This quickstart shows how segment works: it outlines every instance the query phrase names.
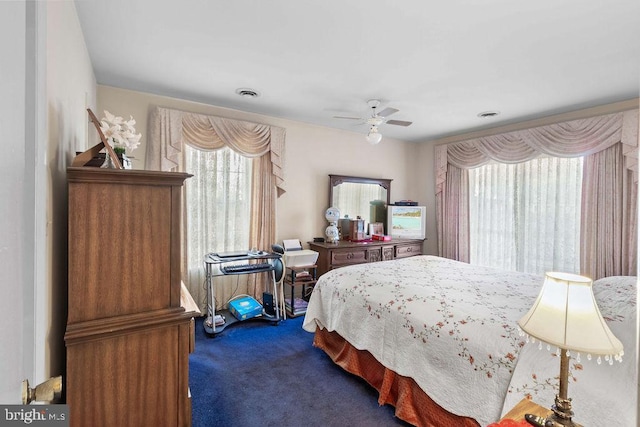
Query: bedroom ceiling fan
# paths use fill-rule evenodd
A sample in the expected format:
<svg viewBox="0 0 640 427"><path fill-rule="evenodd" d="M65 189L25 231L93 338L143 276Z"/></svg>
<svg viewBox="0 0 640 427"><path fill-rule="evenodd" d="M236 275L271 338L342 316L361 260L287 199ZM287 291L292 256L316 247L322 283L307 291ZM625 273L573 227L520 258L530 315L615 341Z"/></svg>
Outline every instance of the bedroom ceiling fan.
<svg viewBox="0 0 640 427"><path fill-rule="evenodd" d="M380 100L376 99L371 99L367 101L367 103L371 110L371 116L363 118L362 117L340 116L334 116L334 118L354 120L360 120L370 126L369 131L366 138L369 143L374 145L379 143L382 138L378 128L381 124L386 124L402 126L408 126L413 123L409 121L393 120L388 120L387 117L399 111L398 109L387 107L381 111L377 111L380 105Z"/></svg>

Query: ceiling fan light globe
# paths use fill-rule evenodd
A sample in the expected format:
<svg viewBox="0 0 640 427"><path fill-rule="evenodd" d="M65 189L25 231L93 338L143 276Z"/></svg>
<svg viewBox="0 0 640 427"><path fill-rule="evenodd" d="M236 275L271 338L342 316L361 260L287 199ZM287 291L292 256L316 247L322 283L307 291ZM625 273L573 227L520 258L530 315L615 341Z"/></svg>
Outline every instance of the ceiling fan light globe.
<svg viewBox="0 0 640 427"><path fill-rule="evenodd" d="M366 137L367 143L368 141L371 145L375 145L377 144L381 141L382 137L383 136L379 133L375 132L370 132Z"/></svg>

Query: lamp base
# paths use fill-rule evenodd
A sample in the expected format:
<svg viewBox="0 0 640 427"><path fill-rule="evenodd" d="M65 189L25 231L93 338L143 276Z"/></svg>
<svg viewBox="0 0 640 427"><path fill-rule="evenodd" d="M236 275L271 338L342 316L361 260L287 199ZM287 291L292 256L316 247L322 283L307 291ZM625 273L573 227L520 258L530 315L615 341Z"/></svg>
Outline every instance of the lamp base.
<svg viewBox="0 0 640 427"><path fill-rule="evenodd" d="M545 427L545 425L546 419L542 417L536 415L530 414L525 414L525 420L530 424L537 427Z"/></svg>
<svg viewBox="0 0 640 427"><path fill-rule="evenodd" d="M531 414L525 414L525 420L530 424L537 427L583 427L572 421L573 411L571 405L571 399L563 399L558 395L556 394L555 403L552 407L553 413L546 418L544 418Z"/></svg>
<svg viewBox="0 0 640 427"><path fill-rule="evenodd" d="M546 418L540 417L536 415L530 414L525 414L525 420L530 424L537 427L560 427L569 426L582 427L581 425L574 422L570 421L570 424L562 424L558 422L551 419L553 417Z"/></svg>

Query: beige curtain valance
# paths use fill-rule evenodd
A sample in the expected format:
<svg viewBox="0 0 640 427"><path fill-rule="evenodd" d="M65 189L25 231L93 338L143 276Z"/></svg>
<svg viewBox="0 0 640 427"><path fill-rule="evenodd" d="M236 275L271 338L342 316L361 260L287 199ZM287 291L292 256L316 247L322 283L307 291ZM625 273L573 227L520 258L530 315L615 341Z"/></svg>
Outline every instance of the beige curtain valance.
<svg viewBox="0 0 640 427"><path fill-rule="evenodd" d="M606 149L618 143L622 143L626 167L634 172L634 178L637 183L638 169L638 109L619 113L577 120L478 138L436 147L436 194L443 192L448 163L457 167L465 169L477 167L492 161L504 163L517 163L530 160L541 155L548 155L558 157L572 157L589 155Z"/></svg>
<svg viewBox="0 0 640 427"><path fill-rule="evenodd" d="M165 171L183 171L185 166L183 152L185 145L193 146L200 150L213 151L227 146L244 156L253 158L251 180L251 220L249 226L249 241L247 247L269 250L276 239L276 216L277 198L285 192L284 169L285 129L278 127L158 107L151 108L149 120L146 159L146 168ZM182 278L191 293L198 301L202 301L206 294L202 285L204 274L202 267L190 270L187 261L191 249L187 243L189 233L194 231L188 227L188 215L183 215L182 231L183 241L182 248L185 253L181 268ZM240 292L250 294L259 299L264 290L265 282L256 275L249 275ZM226 301L237 291L230 287L217 287L216 298ZM187 212L186 205L183 212Z"/></svg>
<svg viewBox="0 0 640 427"><path fill-rule="evenodd" d="M250 122L200 114L165 108L155 107L151 112L149 131L152 140L160 142L155 144L148 144L146 161L147 167L166 171L177 170L181 167L182 151L182 144L188 144L201 150L210 151L228 146L235 151L245 156L255 158L268 154L272 165L272 172L274 176L279 197L285 192L284 182L284 164L285 132L283 128Z"/></svg>
<svg viewBox="0 0 640 427"><path fill-rule="evenodd" d="M435 146L436 195L436 215L439 256L469 262L469 241L470 237L468 200L469 182L468 169L480 166L492 161L503 163L518 163L544 155L559 157L585 156L581 202L580 263L581 273L595 279L612 275L636 275L637 255L637 205L639 109L618 113L571 121Z"/></svg>

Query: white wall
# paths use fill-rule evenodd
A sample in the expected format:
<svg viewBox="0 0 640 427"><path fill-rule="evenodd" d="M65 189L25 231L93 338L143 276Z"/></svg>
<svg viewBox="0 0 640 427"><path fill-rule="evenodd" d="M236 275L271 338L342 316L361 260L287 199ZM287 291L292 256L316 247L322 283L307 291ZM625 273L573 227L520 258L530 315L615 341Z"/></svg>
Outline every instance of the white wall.
<svg viewBox="0 0 640 427"><path fill-rule="evenodd" d="M47 377L64 373L65 359L64 335L66 324L67 292L67 192L66 171L77 151L83 151L88 148L87 141L88 118L86 108L95 106L96 81L77 15L74 2L68 1L47 2L46 61L46 98L47 146L46 168L48 182L46 212L46 252L47 272L46 283L42 292L38 292L40 310L38 314L38 330L41 334L35 339L45 341L47 350L44 362L44 370Z"/></svg>
<svg viewBox="0 0 640 427"><path fill-rule="evenodd" d="M0 80L0 126L3 155L0 159L0 230L0 318L2 325L0 329L0 342L4 344L0 350L0 403L18 403L22 378L33 375L33 360L25 355L33 353L33 316L30 312L29 304L33 297L33 283L28 272L32 267L33 242L29 233L30 225L23 219L32 213L26 212L28 196L33 187L33 182L25 182L24 178L28 171L26 160L26 133L27 121L25 105L26 46L27 32L25 2L2 2L0 6L0 58L11 58L10 62L3 59Z"/></svg>
<svg viewBox="0 0 640 427"><path fill-rule="evenodd" d="M144 168L144 155L146 147L147 121L150 107L155 105L206 114L279 126L286 129L285 176L287 192L278 199L277 208L278 239L299 238L304 242L311 240L314 236L324 236L324 229L328 225L324 217L324 211L328 206L328 174L339 174L393 179L391 186L391 200L412 199L427 205L431 204L428 193L418 181L423 178L424 169L433 170L432 164L419 164L418 159L419 148L416 144L385 138L375 147L366 142L362 133L342 131L268 116L260 115L182 100L106 86L97 85L98 109L95 114L101 119L104 115L103 110L127 118L132 115L136 121L136 130L144 134L140 148L132 153L134 157L134 168ZM427 238L435 243L435 232Z"/></svg>
<svg viewBox="0 0 640 427"><path fill-rule="evenodd" d="M15 1L0 3L0 56L4 58L0 72L0 128L2 132L3 154L0 158L0 200L0 237L0 285L0 318L2 325L0 332L0 403L17 403L21 401L21 381L26 378L34 386L50 377L64 373L65 355L63 339L66 319L67 258L66 253L66 168L76 148L86 147L86 125L85 100L95 101L95 80L73 2L48 2Z"/></svg>

